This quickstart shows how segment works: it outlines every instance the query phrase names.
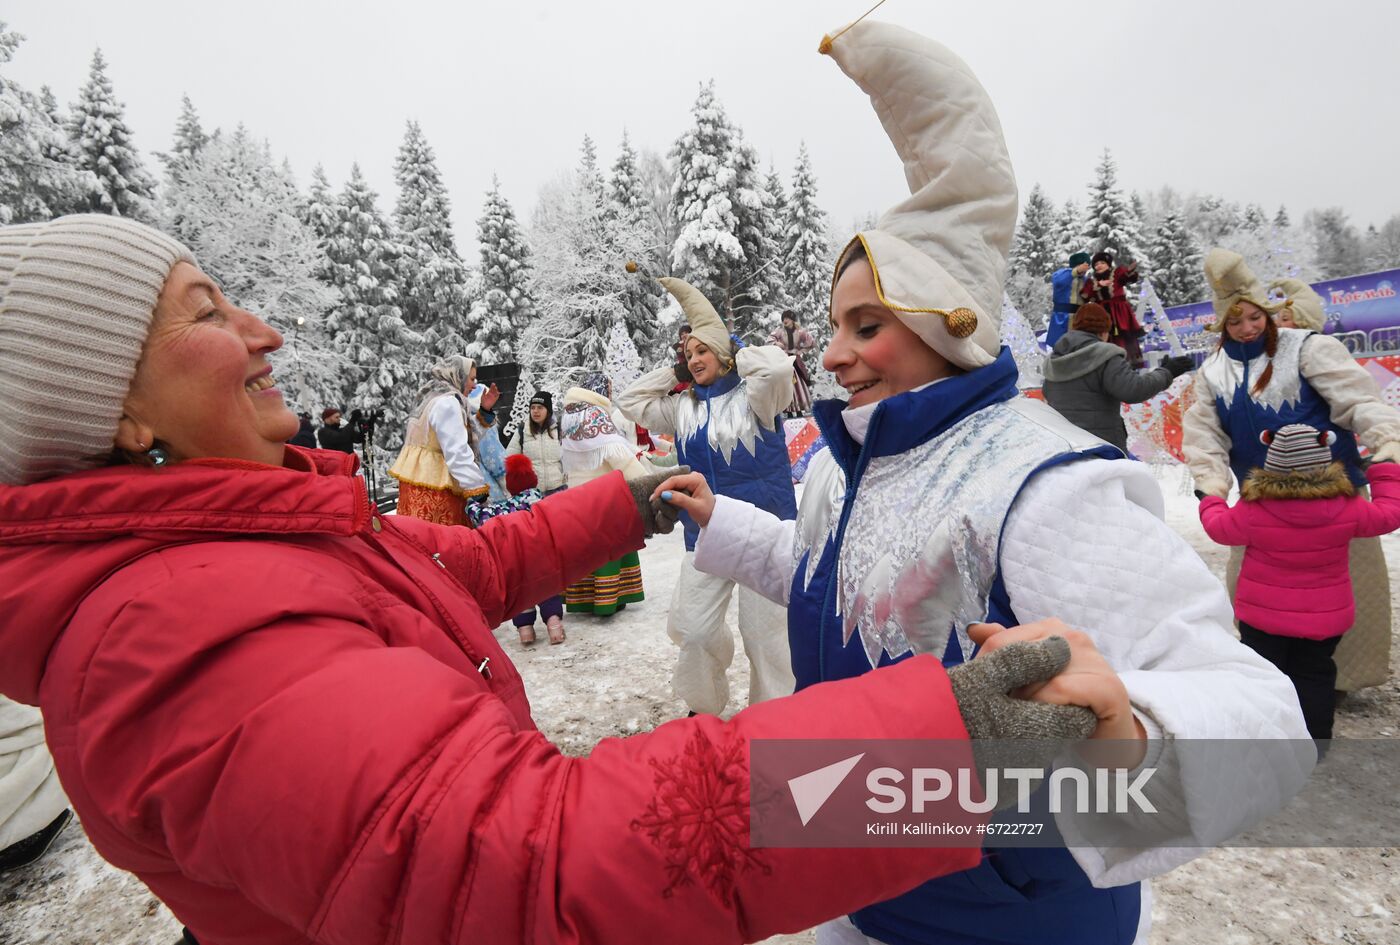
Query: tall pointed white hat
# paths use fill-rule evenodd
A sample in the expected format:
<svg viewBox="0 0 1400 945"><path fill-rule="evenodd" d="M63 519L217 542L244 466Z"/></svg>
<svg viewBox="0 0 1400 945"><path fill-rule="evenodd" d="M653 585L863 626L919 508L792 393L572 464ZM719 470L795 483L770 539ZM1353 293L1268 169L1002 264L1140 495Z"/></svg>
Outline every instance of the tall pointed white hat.
<svg viewBox="0 0 1400 945"><path fill-rule="evenodd" d="M923 341L959 367L973 369L993 363L1000 349L1000 319L1008 251L1017 219L1017 187L999 120L990 98L968 66L942 44L894 25L866 20L824 38L820 47L869 95L882 124L903 162L911 196L885 213L872 229L860 232L843 252L835 271L861 245L873 266L878 297Z"/></svg>

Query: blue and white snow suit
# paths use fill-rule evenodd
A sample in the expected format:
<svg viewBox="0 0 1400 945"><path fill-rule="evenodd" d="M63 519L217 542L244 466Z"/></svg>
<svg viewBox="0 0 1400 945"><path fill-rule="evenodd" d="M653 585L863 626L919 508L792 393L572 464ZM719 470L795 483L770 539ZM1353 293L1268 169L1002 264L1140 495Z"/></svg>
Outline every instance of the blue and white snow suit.
<svg viewBox="0 0 1400 945"><path fill-rule="evenodd" d="M671 395L677 377L669 366L642 376L615 399L625 416L652 432L674 435L679 462L702 474L714 493L740 499L788 522L796 517L796 503L780 413L790 403L793 393L792 358L775 346L740 347L735 356L735 369L709 384ZM727 705L729 694L726 671L733 658L733 638L724 618L736 583L695 570L692 555L699 529L689 515L682 513L686 550L668 618L668 636L681 648L673 681L676 692L694 712L718 714ZM785 632L786 615L781 606L742 585L738 591L738 626L750 664L749 703L792 693L794 686Z"/></svg>

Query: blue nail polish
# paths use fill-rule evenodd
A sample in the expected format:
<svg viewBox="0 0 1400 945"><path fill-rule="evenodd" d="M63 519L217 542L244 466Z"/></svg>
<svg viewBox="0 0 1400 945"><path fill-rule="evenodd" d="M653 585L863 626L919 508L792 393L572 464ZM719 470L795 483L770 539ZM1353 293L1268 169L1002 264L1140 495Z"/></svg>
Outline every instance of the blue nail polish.
<svg viewBox="0 0 1400 945"><path fill-rule="evenodd" d="M663 501L670 502L672 498L672 491L663 491L660 496Z"/></svg>

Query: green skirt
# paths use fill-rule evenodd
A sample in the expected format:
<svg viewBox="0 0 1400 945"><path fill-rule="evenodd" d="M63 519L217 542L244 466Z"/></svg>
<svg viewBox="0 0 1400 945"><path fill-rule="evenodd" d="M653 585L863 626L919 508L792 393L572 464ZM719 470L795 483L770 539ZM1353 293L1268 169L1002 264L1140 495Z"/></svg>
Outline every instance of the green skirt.
<svg viewBox="0 0 1400 945"><path fill-rule="evenodd" d="M614 614L622 605L643 601L644 595L639 558L637 552L630 552L618 560L610 562L583 579L567 587L565 591L565 603L567 612L591 613L602 616Z"/></svg>

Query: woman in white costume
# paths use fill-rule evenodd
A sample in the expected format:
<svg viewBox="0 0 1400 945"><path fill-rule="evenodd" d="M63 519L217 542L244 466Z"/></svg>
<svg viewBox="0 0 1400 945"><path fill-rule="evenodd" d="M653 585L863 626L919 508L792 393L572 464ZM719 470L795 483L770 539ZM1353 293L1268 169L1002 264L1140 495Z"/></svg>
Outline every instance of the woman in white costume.
<svg viewBox="0 0 1400 945"><path fill-rule="evenodd" d="M674 436L679 463L703 472L716 492L741 498L783 519L792 519L796 510L790 463L778 414L790 404L793 394L792 358L775 346L744 347L731 337L715 309L699 290L680 279L661 278L661 282L681 304L691 330L682 345L692 384L686 391L672 395L679 378L671 365L643 375L617 398L618 406L630 419L652 432ZM736 583L697 571L692 561L698 526L684 517L686 552L668 618L668 636L681 648L672 684L692 713L719 714L730 696L726 672L733 659L734 642L725 617ZM749 704L792 693L794 684L785 632L786 616L781 607L743 586L738 588L737 621L750 667Z"/></svg>
<svg viewBox="0 0 1400 945"><path fill-rule="evenodd" d="M995 110L970 69L944 46L899 28L867 20L824 41L822 48L868 93L904 164L911 196L850 242L837 263L831 314L835 333L822 361L851 395L848 402L820 401L813 411L830 447L811 464L796 522L787 522L731 497L711 495L698 475L674 478L660 488L702 526L694 560L698 569L740 582L789 607L789 633L799 689L930 651L952 665L1036 631L1000 629L1029 621L1062 619L1075 654L1065 675L1035 692L1036 699L1089 705L1100 719L1094 737L1119 740L1117 764L1152 766L1159 809L1173 808L1157 841L1099 843L1078 813L1054 815L1064 846L1047 849L989 847L981 864L821 927L817 942L1124 945L1145 941L1150 912L1144 881L1191 858L1202 844L1224 838L1280 806L1302 786L1314 757L1289 680L1234 639L1225 592L1190 547L1162 521L1162 496L1148 469L1017 392L1015 362L998 337L1006 255L1016 218L1016 186ZM1239 767L1236 793L1211 792L1208 773L1173 746L1187 739L1270 739L1261 763Z"/></svg>

